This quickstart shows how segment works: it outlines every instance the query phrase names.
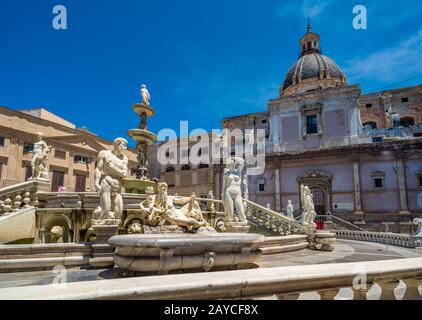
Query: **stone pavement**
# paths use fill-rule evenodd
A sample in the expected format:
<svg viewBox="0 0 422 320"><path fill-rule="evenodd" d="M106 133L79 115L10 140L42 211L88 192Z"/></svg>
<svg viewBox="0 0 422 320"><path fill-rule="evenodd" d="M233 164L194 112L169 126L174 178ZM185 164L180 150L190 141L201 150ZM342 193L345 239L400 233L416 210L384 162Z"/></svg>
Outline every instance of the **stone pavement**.
<svg viewBox="0 0 422 320"><path fill-rule="evenodd" d="M389 246L388 252L385 245L381 244L348 240L337 240L334 252L328 252L305 250L296 252L271 255L267 255L262 257L259 263L262 268L302 265L348 262L368 261L420 257L422 256L422 250L418 249L411 249ZM69 283L74 282L119 278L119 269L107 270L89 270L77 268L68 269L64 274L59 270L55 270L13 273L0 273L0 288L21 287L32 285L45 285L53 283L54 280L59 278ZM346 299L350 298L352 293L350 289L341 289L337 299ZM305 293L300 295L300 299L317 299L320 297L315 293ZM370 297L375 297L379 295L380 289L375 285L370 292ZM399 294L405 288L399 286L398 290Z"/></svg>

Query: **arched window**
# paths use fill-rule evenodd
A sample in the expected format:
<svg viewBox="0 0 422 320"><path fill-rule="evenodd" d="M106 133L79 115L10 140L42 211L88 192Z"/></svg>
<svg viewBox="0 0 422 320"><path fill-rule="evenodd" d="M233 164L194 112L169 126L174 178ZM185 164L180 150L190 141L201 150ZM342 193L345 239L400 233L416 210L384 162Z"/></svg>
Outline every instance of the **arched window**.
<svg viewBox="0 0 422 320"><path fill-rule="evenodd" d="M363 123L364 128L366 125L372 126L371 127L372 129L376 129L377 127L377 126L376 122L372 121L367 122Z"/></svg>
<svg viewBox="0 0 422 320"><path fill-rule="evenodd" d="M170 166L166 168L166 172L174 172L175 170L173 166Z"/></svg>
<svg viewBox="0 0 422 320"><path fill-rule="evenodd" d="M415 121L413 117L402 117L404 118L400 118L400 126L407 127L409 127L414 126L415 122Z"/></svg>
<svg viewBox="0 0 422 320"><path fill-rule="evenodd" d="M209 168L209 165L208 164L200 163L199 165L199 169Z"/></svg>
<svg viewBox="0 0 422 320"><path fill-rule="evenodd" d="M188 164L184 164L186 165L183 165L181 169L182 171L186 171L191 170L191 168Z"/></svg>

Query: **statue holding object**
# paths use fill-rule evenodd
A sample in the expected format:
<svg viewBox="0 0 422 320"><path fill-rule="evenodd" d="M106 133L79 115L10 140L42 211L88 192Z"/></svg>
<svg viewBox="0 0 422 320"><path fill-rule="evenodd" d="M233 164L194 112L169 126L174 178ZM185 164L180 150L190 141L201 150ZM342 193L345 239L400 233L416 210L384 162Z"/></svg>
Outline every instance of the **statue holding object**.
<svg viewBox="0 0 422 320"><path fill-rule="evenodd" d="M100 196L100 206L95 209L93 213L93 218L97 223L101 224L100 221L111 219L120 219L122 215L123 211L122 184L122 179L127 176L128 168L128 158L123 154L127 149L127 140L123 138L116 138L113 143L113 150L104 150L99 153L98 159L95 171L95 188Z"/></svg>

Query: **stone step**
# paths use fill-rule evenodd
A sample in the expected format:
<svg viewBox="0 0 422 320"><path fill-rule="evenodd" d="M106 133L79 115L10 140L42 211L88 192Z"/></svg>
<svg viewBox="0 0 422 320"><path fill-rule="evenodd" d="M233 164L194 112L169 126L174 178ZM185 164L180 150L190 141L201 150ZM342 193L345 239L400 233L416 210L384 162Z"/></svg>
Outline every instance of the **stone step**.
<svg viewBox="0 0 422 320"><path fill-rule="evenodd" d="M290 236L285 236L267 237L263 245L260 246L261 252L262 250L263 255L280 253L296 251L306 249L308 246L308 240L307 242L308 236L306 235L288 235Z"/></svg>
<svg viewBox="0 0 422 320"><path fill-rule="evenodd" d="M280 246L264 247L261 248L262 253L263 255L274 254L290 252L296 251L303 250L308 248L308 242L301 242L303 243L288 244Z"/></svg>
<svg viewBox="0 0 422 320"><path fill-rule="evenodd" d="M277 246L291 244L306 242L307 242L308 235L290 235L288 236L283 236L267 237L264 243L261 247L273 246Z"/></svg>
<svg viewBox="0 0 422 320"><path fill-rule="evenodd" d="M38 270L43 270L52 269L57 266L72 267L77 267L82 266L90 264L89 263L90 256L77 256L75 257L62 257L44 258L22 259L14 259L0 260L0 273L9 272L29 271Z"/></svg>

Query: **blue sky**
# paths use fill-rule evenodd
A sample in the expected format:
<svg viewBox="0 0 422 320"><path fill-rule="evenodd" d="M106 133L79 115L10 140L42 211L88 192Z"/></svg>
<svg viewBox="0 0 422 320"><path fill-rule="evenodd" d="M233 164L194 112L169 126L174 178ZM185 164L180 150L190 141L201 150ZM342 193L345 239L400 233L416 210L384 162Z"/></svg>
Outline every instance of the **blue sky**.
<svg viewBox="0 0 422 320"><path fill-rule="evenodd" d="M202 128L208 130L219 127L222 117L265 110L268 99L277 97L279 87L290 65L296 61L299 51L298 40L305 33L307 16L311 16L313 31L320 34L323 53L333 58L345 73L349 83L360 83L363 92L367 92L422 83L422 2L418 0L384 1L315 0L294 0L288 1L206 0L153 1L131 0L111 1L89 0L16 0L12 1L0 0L0 105L16 109L42 106L81 127L85 126L90 130L108 139L126 135L127 129L136 127L139 121L130 106L139 100L139 85L146 83L152 95L151 103L158 113L149 123L149 128L156 132L163 128L179 129L179 120L189 120L189 129ZM68 30L58 31L52 28L52 7L58 4L66 5L68 12ZM356 30L352 28L353 5L364 4L368 11L368 30Z"/></svg>

